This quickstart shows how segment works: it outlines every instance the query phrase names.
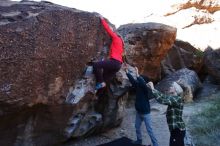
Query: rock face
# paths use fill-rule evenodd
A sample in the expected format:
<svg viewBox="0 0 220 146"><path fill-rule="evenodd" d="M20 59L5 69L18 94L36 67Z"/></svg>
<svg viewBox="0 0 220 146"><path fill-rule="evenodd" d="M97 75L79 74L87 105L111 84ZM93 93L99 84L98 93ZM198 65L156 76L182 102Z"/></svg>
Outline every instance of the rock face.
<svg viewBox="0 0 220 146"><path fill-rule="evenodd" d="M126 94L125 94L128 90L129 86L128 81L123 70L120 70L117 74L115 79L109 84L107 84L107 87L102 90L98 91L96 95L92 92L91 85L96 86L93 84L94 80L94 76L92 75L88 77L83 78L77 82L74 89L71 89L67 97L66 102L71 104L76 105L77 109L73 111L73 114L69 120L66 128L65 129L65 135L68 137L72 137L77 138L88 135L94 133L99 133L113 127L118 126L122 122L123 116L123 112L126 102ZM94 100L95 97L98 100Z"/></svg>
<svg viewBox="0 0 220 146"><path fill-rule="evenodd" d="M211 95L215 94L220 91L220 86L213 77L209 76L207 76L202 84L203 84L201 88L196 92L196 98L205 98L209 97L208 98L212 97Z"/></svg>
<svg viewBox="0 0 220 146"><path fill-rule="evenodd" d="M173 73L166 77L157 84L156 84L155 88L164 93L168 93L170 89L174 84L172 83L176 82L183 90L183 97L185 102L191 102L193 99L195 93L197 89L198 89L201 87L201 83L196 73L193 71L186 68L182 69L181 69Z"/></svg>
<svg viewBox="0 0 220 146"><path fill-rule="evenodd" d="M87 62L100 51L102 44L102 39L105 38L103 29L99 29L101 25L98 18L91 14L61 7L57 7L51 4L45 3L22 2L22 3L12 5L8 7L1 7L0 43L1 47L1 74L0 88L2 89L0 95L2 100L9 104L15 103L21 105L32 105L36 103L52 104L61 103L65 100L65 94L69 90L69 86L78 78L83 71L86 62Z"/></svg>
<svg viewBox="0 0 220 146"><path fill-rule="evenodd" d="M155 81L160 79L161 77L161 70L160 65L161 61L165 56L173 44L175 40L176 36L176 28L169 26L157 23L145 23L143 24L132 24L124 25L119 27L118 31L123 37L125 42L126 56L127 62L134 65L138 67L141 73L148 75L151 79Z"/></svg>
<svg viewBox="0 0 220 146"><path fill-rule="evenodd" d="M191 45L187 42L176 40L173 46L169 51L165 58L161 63L162 69L162 76L170 75L172 73L180 69L185 68L187 68L196 71L196 73L199 73L201 70L203 63L203 53L202 51L197 49Z"/></svg>
<svg viewBox="0 0 220 146"><path fill-rule="evenodd" d="M210 47L210 49L208 49L205 51L204 60L204 64L207 71L209 75L211 75L218 83L219 85L220 83L220 49L214 50L213 51Z"/></svg>
<svg viewBox="0 0 220 146"><path fill-rule="evenodd" d="M39 145L44 146L53 145L70 136L78 137L95 132L99 132L111 127L118 125L122 119L123 99L124 90L116 95L109 91L118 90L118 82L108 85L100 98L96 101L93 100L94 94L90 91L94 86L94 77L84 78L82 75L87 63L92 59L97 60L107 56L102 48L111 41L103 28L98 17L91 13L81 11L60 6L47 2L32 2L28 1L16 2L9 2L0 3L0 6L0 84L0 145L8 146L15 145L20 146L29 145ZM77 93L77 98L73 93ZM125 89L123 86L119 88Z"/></svg>
<svg viewBox="0 0 220 146"><path fill-rule="evenodd" d="M197 9L197 13L195 13L193 17L193 21L189 24L183 27L184 28L190 27L197 24L206 24L211 23L215 21L214 17L211 15L220 10L220 1L218 0L185 0L185 2L183 2L180 4L173 5L173 12L167 13L166 16L172 15L182 10L192 9L193 8Z"/></svg>

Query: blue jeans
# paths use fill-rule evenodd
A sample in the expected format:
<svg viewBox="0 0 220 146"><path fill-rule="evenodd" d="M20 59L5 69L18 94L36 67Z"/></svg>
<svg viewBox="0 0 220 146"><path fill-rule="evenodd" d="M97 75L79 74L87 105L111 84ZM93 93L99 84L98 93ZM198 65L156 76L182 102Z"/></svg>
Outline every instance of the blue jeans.
<svg viewBox="0 0 220 146"><path fill-rule="evenodd" d="M148 135L149 135L152 142L153 146L158 146L158 144L157 140L154 135L151 125L151 118L150 114L142 114L136 113L136 117L135 124L136 132L137 140L142 140L141 127L142 121L144 121Z"/></svg>

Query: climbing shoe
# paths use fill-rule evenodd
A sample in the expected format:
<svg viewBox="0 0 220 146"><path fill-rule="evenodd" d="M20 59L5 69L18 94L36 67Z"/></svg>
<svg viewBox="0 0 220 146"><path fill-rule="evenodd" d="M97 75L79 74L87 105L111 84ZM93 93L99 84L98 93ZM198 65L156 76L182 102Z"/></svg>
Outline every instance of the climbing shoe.
<svg viewBox="0 0 220 146"><path fill-rule="evenodd" d="M106 85L106 83L104 82L100 83L97 83L95 89L96 91L100 89L105 87Z"/></svg>

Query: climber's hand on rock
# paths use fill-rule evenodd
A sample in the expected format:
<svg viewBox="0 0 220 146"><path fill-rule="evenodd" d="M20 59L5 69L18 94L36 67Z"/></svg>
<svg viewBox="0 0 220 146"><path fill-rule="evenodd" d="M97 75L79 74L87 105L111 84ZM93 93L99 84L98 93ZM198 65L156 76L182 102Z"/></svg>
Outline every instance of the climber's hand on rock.
<svg viewBox="0 0 220 146"><path fill-rule="evenodd" d="M128 67L126 63L125 62L124 70L127 74L128 72Z"/></svg>
<svg viewBox="0 0 220 146"><path fill-rule="evenodd" d="M126 73L130 72L129 71L128 68L128 64L124 62L124 67L123 68Z"/></svg>
<svg viewBox="0 0 220 146"><path fill-rule="evenodd" d="M136 66L135 68L137 77L138 76L139 76L138 68Z"/></svg>
<svg viewBox="0 0 220 146"><path fill-rule="evenodd" d="M95 15L96 16L100 18L101 19L103 19L103 16L100 14L96 12L93 12Z"/></svg>

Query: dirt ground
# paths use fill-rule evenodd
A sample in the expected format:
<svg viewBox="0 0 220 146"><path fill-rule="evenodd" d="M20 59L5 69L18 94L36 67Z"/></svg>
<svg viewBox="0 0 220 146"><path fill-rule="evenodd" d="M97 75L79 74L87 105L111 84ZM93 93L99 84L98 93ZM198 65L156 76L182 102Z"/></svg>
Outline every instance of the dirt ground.
<svg viewBox="0 0 220 146"><path fill-rule="evenodd" d="M105 143L109 142L118 138L120 138L124 136L134 140L136 139L135 128L134 126L135 116L136 111L135 110L133 104L125 108L124 118L122 123L120 126L109 131L96 136L91 136L91 137L76 141L72 142L70 142L64 146L94 146ZM167 106L162 105L157 103L156 101L152 100L151 103L151 108L152 126L153 130L158 141L160 146L169 146L169 138L170 136L167 124L166 119L165 113ZM187 125L190 115L191 115L197 112L202 108L201 104L193 103L188 103L190 104L185 104L183 114L184 120L186 124ZM144 123L142 123L142 127L143 143L144 145L151 144L150 138L149 137L146 131Z"/></svg>

